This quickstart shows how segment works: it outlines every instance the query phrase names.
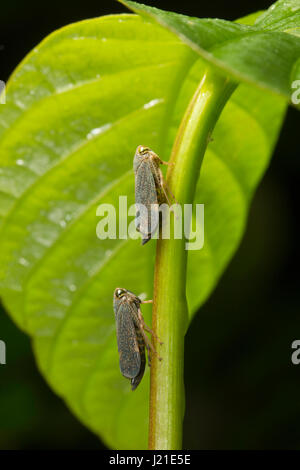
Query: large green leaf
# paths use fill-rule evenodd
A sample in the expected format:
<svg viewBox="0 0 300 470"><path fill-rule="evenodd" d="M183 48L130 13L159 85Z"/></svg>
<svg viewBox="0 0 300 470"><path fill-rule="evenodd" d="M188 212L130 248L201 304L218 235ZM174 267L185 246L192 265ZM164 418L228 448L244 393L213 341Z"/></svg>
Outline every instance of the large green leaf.
<svg viewBox="0 0 300 470"><path fill-rule="evenodd" d="M253 25L237 23L218 19L205 19L193 18L183 15L161 10L128 0L119 0L136 12L148 18L157 22L177 35L201 56L239 81L246 81L269 89L290 99L293 91L291 87L293 81L300 79L300 39L297 35L300 30L300 5L299 0L280 0L270 7Z"/></svg>
<svg viewBox="0 0 300 470"><path fill-rule="evenodd" d="M101 203L111 203L118 207L118 195L128 195L128 205L133 202L134 180L132 169L133 155L137 144L146 144L156 150L163 159L167 159L182 115L203 73L204 65L199 56L173 34L134 15L121 15L86 21L69 26L51 35L29 54L10 79L7 89L7 104L0 107L0 186L1 242L0 265L1 296L6 307L20 327L31 335L39 366L46 379L83 422L102 437L108 445L118 448L146 448L147 437L149 372L134 393L119 372L111 294L116 286L122 286L151 298L155 242L142 246L135 240L99 240L96 236L96 208ZM188 296L191 314L207 298L237 247L244 229L250 199L268 163L283 118L285 103L283 99L243 84L233 95L223 112L205 156L195 201L205 203L205 242L203 251L190 251L188 265ZM150 309L147 305L143 312L149 323Z"/></svg>

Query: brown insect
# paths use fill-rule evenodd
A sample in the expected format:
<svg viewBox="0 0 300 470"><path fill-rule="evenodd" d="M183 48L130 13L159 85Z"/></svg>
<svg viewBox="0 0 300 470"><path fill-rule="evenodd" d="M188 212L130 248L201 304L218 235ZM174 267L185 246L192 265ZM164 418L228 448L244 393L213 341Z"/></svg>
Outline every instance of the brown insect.
<svg viewBox="0 0 300 470"><path fill-rule="evenodd" d="M163 164L168 165L169 163L161 160L156 153L147 147L138 146L134 158L133 166L135 174L135 200L137 212L136 217L136 228L143 235L142 243L143 245L150 240L159 225L159 205L166 201L170 204L166 189L166 185L160 167Z"/></svg>
<svg viewBox="0 0 300 470"><path fill-rule="evenodd" d="M152 303L152 300L147 301L143 301L133 293L123 288L116 288L114 292L113 304L114 308L115 316L120 369L124 377L130 379L132 390L135 390L139 384L143 376L146 362L145 355L145 348L147 349L148 355L148 365L151 366L151 352L158 354L145 332L148 331L153 336L162 344L158 339L155 333L145 324L140 308L141 303Z"/></svg>

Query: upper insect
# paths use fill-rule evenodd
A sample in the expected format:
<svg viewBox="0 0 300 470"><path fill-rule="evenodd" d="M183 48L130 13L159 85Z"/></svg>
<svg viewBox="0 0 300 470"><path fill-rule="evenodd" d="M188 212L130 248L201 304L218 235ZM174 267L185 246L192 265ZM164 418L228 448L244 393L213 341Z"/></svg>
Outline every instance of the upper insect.
<svg viewBox="0 0 300 470"><path fill-rule="evenodd" d="M166 193L165 184L160 167L161 164L169 164L160 159L158 155L148 147L141 145L137 147L134 159L133 166L135 174L135 198L137 214L136 219L136 228L143 235L142 245L148 241L159 226L159 205L166 201L170 204L169 198Z"/></svg>

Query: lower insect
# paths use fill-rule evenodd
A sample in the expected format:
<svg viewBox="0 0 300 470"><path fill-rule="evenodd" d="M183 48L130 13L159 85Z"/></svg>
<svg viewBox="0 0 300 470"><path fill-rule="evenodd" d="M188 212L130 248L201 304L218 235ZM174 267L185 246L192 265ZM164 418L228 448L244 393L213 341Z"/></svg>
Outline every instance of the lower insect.
<svg viewBox="0 0 300 470"><path fill-rule="evenodd" d="M151 353L158 354L152 343L146 334L146 331L156 338L160 344L162 344L158 339L154 332L145 324L140 308L141 303L150 303L153 301L143 301L133 293L123 288L115 288L113 301L116 323L116 327L119 358L120 370L124 377L130 379L132 391L136 389L143 377L146 363L145 352L147 348L149 367L151 364Z"/></svg>

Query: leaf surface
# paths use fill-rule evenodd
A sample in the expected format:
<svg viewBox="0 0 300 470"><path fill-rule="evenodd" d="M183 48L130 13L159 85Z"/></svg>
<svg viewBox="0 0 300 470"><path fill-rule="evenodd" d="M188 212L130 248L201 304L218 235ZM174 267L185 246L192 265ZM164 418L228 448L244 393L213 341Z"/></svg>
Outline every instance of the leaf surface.
<svg viewBox="0 0 300 470"><path fill-rule="evenodd" d="M114 289L119 286L151 299L155 245L154 241L142 247L139 240L114 239L100 240L96 237L97 208L101 203L112 204L119 212L119 196L128 195L128 208L134 201L133 155L138 144L151 146L164 160L168 159L176 132L185 109L203 73L205 65L199 55L169 31L133 15L120 15L85 21L71 25L52 34L28 55L12 75L7 88L7 104L0 107L0 244L0 291L3 302L17 324L31 336L40 370L57 393L62 396L77 416L110 446L117 448L147 448L149 370L137 390L131 393L129 381L120 376L112 299ZM241 85L226 105L207 150L202 168L195 202L205 204L205 241L203 250L189 252L187 292L191 315L201 305L211 292L236 249L243 233L251 197L269 161L284 114L286 100L248 85ZM150 323L150 305L143 307L146 323Z"/></svg>
<svg viewBox="0 0 300 470"><path fill-rule="evenodd" d="M259 16L254 24L242 24L245 22L232 22L218 19L194 18L141 4L128 0L119 0L125 5L146 18L156 22L174 33L194 50L203 58L236 80L251 83L279 94L291 100L293 82L300 79L300 5L299 0L280 0L271 6L266 12Z"/></svg>

